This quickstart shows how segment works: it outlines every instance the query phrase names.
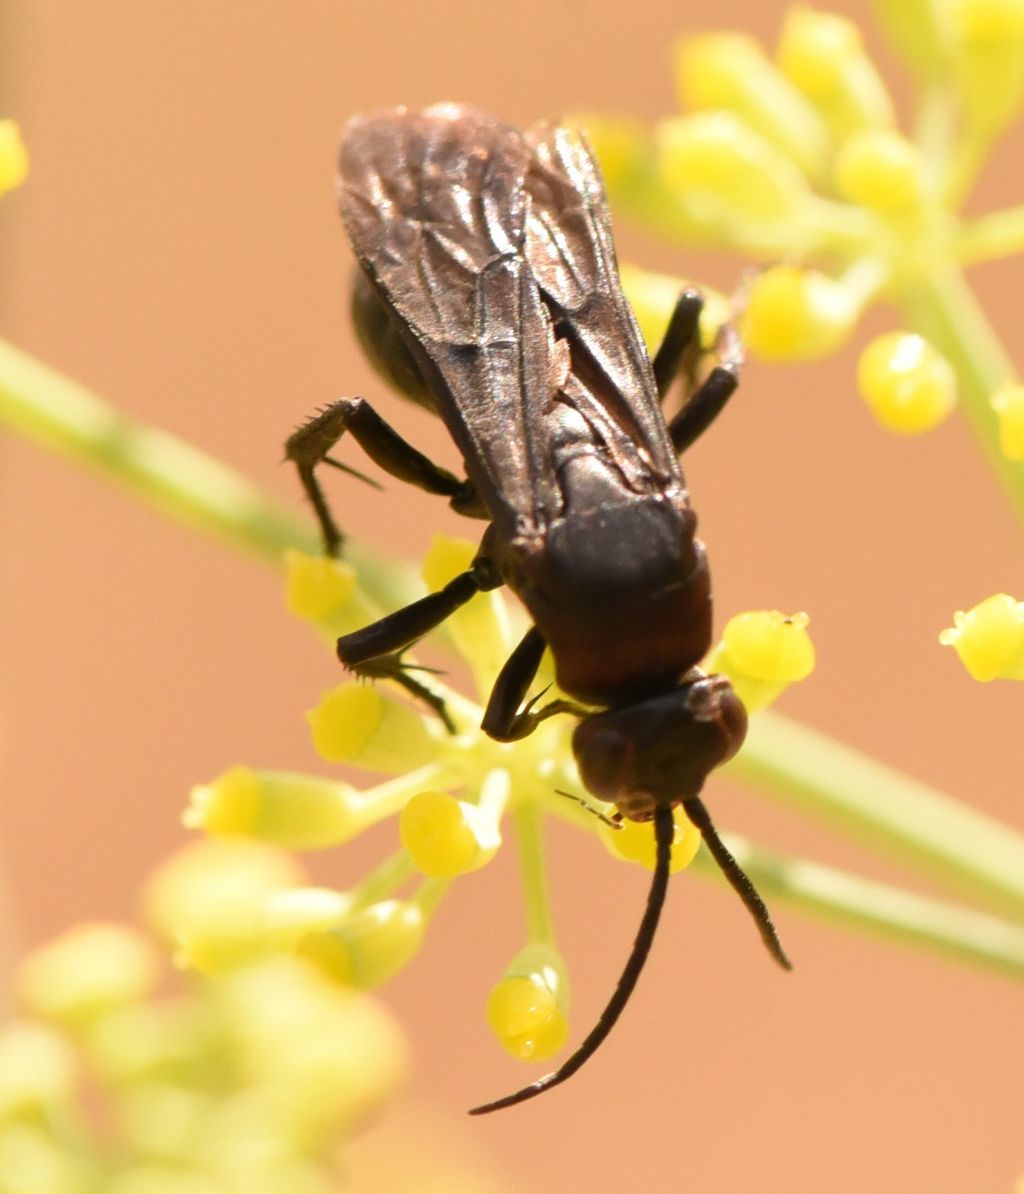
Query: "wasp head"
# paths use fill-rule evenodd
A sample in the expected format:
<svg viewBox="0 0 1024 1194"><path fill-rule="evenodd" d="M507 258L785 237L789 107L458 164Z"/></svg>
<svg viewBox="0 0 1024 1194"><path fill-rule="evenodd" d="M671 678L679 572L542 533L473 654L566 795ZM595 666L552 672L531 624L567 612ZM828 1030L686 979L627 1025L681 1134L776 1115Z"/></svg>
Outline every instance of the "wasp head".
<svg viewBox="0 0 1024 1194"><path fill-rule="evenodd" d="M677 688L642 701L596 713L579 722L573 736L573 749L584 785L595 797L614 803L625 818L638 821L649 820L658 806L672 806L697 797L710 771L730 759L739 749L746 735L747 713L726 676L708 676L693 668Z"/></svg>

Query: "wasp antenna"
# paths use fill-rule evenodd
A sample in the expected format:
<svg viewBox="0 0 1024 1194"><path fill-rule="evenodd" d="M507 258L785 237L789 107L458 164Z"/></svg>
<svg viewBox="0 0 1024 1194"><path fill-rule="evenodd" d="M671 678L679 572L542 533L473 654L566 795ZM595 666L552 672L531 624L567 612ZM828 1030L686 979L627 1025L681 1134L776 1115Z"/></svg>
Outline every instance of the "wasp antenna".
<svg viewBox="0 0 1024 1194"><path fill-rule="evenodd" d="M481 1115L526 1101L564 1082L574 1075L597 1050L612 1030L630 998L650 951L666 896L674 830L674 822L671 807L661 805L655 809L654 820L656 851L656 863L644 913L629 957L612 996L595 1026L576 1050L560 1068L536 1082L500 1099L472 1108L468 1114Z"/></svg>
<svg viewBox="0 0 1024 1194"><path fill-rule="evenodd" d="M704 803L698 798L683 801L682 807L687 816L700 831L705 844L729 883L737 893L755 921L763 942L774 960L785 969L792 970L794 966L784 951L767 907L751 881L721 840Z"/></svg>
<svg viewBox="0 0 1024 1194"><path fill-rule="evenodd" d="M617 831L622 829L621 813L618 820L613 817L609 817L598 808L579 795L559 789L554 789L555 793L578 804L587 812L594 816L600 822L610 828Z"/></svg>

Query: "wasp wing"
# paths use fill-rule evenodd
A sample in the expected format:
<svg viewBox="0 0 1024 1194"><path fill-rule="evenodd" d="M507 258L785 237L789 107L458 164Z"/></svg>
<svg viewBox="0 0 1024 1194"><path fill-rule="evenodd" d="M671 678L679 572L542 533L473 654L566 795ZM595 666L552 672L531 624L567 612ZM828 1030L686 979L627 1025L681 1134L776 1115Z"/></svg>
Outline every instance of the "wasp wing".
<svg viewBox="0 0 1024 1194"><path fill-rule="evenodd" d="M681 470L665 426L651 364L636 319L621 289L605 192L595 160L581 136L566 128L544 123L524 134L534 153L526 184L530 200L527 230L527 258L555 320L555 333L570 344L572 378L565 395L598 432L627 485L639 491L661 492L674 482L682 486Z"/></svg>
<svg viewBox="0 0 1024 1194"><path fill-rule="evenodd" d="M340 149L339 200L342 217L360 262L394 314L450 432L464 458L469 475L503 535L532 534L550 520L562 501L544 440L547 408L568 377L569 352L554 339L551 319L526 256L526 229L530 201L524 186L533 154L519 131L470 108L445 103L416 113L397 107L354 119L348 126Z"/></svg>

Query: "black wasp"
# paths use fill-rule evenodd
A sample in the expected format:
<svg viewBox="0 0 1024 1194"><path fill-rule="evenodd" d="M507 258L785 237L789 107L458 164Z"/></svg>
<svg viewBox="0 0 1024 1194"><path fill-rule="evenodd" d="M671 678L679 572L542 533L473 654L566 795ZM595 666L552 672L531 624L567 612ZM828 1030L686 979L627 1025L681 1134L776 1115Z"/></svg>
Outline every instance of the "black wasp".
<svg viewBox="0 0 1024 1194"><path fill-rule="evenodd" d="M448 499L458 512L488 521L473 566L440 590L337 642L340 660L356 674L391 677L446 716L438 697L402 667L401 653L478 592L507 584L521 600L534 623L504 665L491 693L481 726L496 740L520 739L552 713L577 715L572 747L586 789L626 819L655 822L656 866L644 916L625 969L597 1025L560 1069L512 1095L473 1109L478 1114L521 1102L569 1078L601 1044L626 1004L649 952L667 888L675 806L681 805L757 923L768 950L782 966L790 967L761 898L719 838L699 794L709 772L735 754L745 737L747 716L727 677L704 674L697 666L710 648L712 608L708 565L678 457L707 428L736 387L741 349L728 329L719 338L716 365L698 382L700 295L682 293L659 351L651 362L619 281L606 199L596 163L580 134L546 123L524 132L466 106L442 104L418 112L395 107L352 119L341 142L338 192L341 214L359 264L352 309L361 344L377 368L401 392L440 415L463 458L466 478L450 474L408 444L361 398L336 401L289 438L287 450L318 516L326 550L335 555L343 542L314 473L345 431L389 474ZM559 688L569 697L536 708L526 699L546 645L552 651ZM660 401L679 374L688 382L685 403L666 425Z"/></svg>

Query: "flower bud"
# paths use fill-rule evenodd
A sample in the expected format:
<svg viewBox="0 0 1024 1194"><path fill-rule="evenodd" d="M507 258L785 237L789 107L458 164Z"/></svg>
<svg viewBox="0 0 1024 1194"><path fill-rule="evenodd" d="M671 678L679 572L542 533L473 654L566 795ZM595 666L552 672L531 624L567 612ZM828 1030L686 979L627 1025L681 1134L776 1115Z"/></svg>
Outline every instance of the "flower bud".
<svg viewBox="0 0 1024 1194"><path fill-rule="evenodd" d="M314 746L320 756L330 762L348 762L368 770L394 774L418 768L434 757L438 751L422 716L411 708L384 697L377 688L367 683L354 681L345 683L324 694L319 705L307 714Z"/></svg>
<svg viewBox="0 0 1024 1194"><path fill-rule="evenodd" d="M890 129L872 128L853 134L842 146L836 158L835 169L837 185L846 198L885 217L913 216L919 212L926 197L928 186L925 163L919 149L900 133Z"/></svg>
<svg viewBox="0 0 1024 1194"><path fill-rule="evenodd" d="M2 119L0 123L0 194L4 194L22 184L28 174L29 162L27 151L23 142L18 124L12 119Z"/></svg>
<svg viewBox="0 0 1024 1194"><path fill-rule="evenodd" d="M195 999L184 997L128 1005L105 1015L90 1027L87 1043L87 1056L104 1086L120 1087L137 1082L159 1078L166 1081L194 1081L197 1070L214 1062L214 1053L218 1046L207 1012Z"/></svg>
<svg viewBox="0 0 1024 1194"><path fill-rule="evenodd" d="M781 151L810 176L823 173L828 146L828 137L820 116L793 85L765 56L758 42L747 34L713 33L685 39L676 47L676 70L681 103L684 109L710 110L723 109L733 113L758 134Z"/></svg>
<svg viewBox="0 0 1024 1194"><path fill-rule="evenodd" d="M799 222L808 194L807 181L792 161L737 117L728 112L710 112L663 121L656 130L662 175L668 185L687 195L691 203L707 208L723 222L741 227L748 221L771 225L784 222Z"/></svg>
<svg viewBox="0 0 1024 1194"><path fill-rule="evenodd" d="M53 1110L69 1103L75 1094L77 1066L73 1049L63 1036L46 1026L28 1021L12 1020L0 1027L0 1123L20 1115L32 1115Z"/></svg>
<svg viewBox="0 0 1024 1194"><path fill-rule="evenodd" d="M493 857L501 843L499 825L489 811L440 791L426 791L413 796L402 811L400 819L400 833L402 844L409 853L418 869L427 876L449 878L481 868Z"/></svg>
<svg viewBox="0 0 1024 1194"><path fill-rule="evenodd" d="M404 1042L393 1020L375 1000L341 989L316 969L295 959L276 958L231 974L218 989L233 1054L237 1054L251 1095L271 1116L253 1140L242 1140L248 1148L267 1147L266 1132L270 1130L290 1154L335 1147L338 1136L390 1098L403 1076L407 1062ZM223 1122L221 1131L231 1131L232 1124Z"/></svg>
<svg viewBox="0 0 1024 1194"><path fill-rule="evenodd" d="M925 80L945 82L949 71L947 16L948 6L935 0L874 0L873 11L893 45L915 71Z"/></svg>
<svg viewBox="0 0 1024 1194"><path fill-rule="evenodd" d="M613 855L626 861L638 863L649 870L653 870L656 862L656 847L652 822L638 822L624 819L617 828L603 826L601 832L602 840ZM673 811L675 826L670 867L671 874L688 866L697 854L702 840L700 832L689 820L680 807Z"/></svg>
<svg viewBox="0 0 1024 1194"><path fill-rule="evenodd" d="M18 970L19 997L24 1006L42 1018L72 1025L84 1024L113 1009L140 1001L154 990L159 967L156 951L151 943L137 931L117 924L85 923L29 954Z"/></svg>
<svg viewBox="0 0 1024 1194"><path fill-rule="evenodd" d="M420 950L426 925L423 911L414 900L392 900L379 901L352 913L338 926L322 933L307 935L298 948L298 955L314 963L337 982L363 989L369 989L382 985L407 965Z"/></svg>
<svg viewBox="0 0 1024 1194"><path fill-rule="evenodd" d="M563 1047L568 1035L568 990L563 961L552 945L536 944L526 948L514 959L501 980L489 994L486 1012L488 1023L505 1050L521 1060L538 1061L549 1058Z"/></svg>
<svg viewBox="0 0 1024 1194"><path fill-rule="evenodd" d="M206 839L176 854L153 875L146 890L146 914L162 935L178 947L178 963L215 974L243 963L264 950L265 910L271 895L302 883L302 872L289 856L268 846L238 839Z"/></svg>
<svg viewBox="0 0 1024 1194"><path fill-rule="evenodd" d="M756 276L751 284L741 324L744 342L751 353L767 360L805 360L823 356L839 348L850 332L859 314L860 306L856 296L839 282L818 271L785 265L769 267Z"/></svg>
<svg viewBox="0 0 1024 1194"><path fill-rule="evenodd" d="M895 119L891 101L874 64L864 51L860 30L851 20L835 14L819 12L803 5L788 9L776 54L779 67L792 84L815 105L835 138L840 141L861 128L893 125Z"/></svg>
<svg viewBox="0 0 1024 1194"><path fill-rule="evenodd" d="M286 573L286 605L290 613L311 623L330 639L366 625L377 616L373 608L358 588L356 572L347 561L320 555L310 555L290 548L284 554Z"/></svg>
<svg viewBox="0 0 1024 1194"><path fill-rule="evenodd" d="M948 7L953 70L968 117L987 137L1004 127L1019 113L1024 97L1024 0L950 0Z"/></svg>
<svg viewBox="0 0 1024 1194"><path fill-rule="evenodd" d="M726 674L749 713L759 711L775 700L791 684L806 678L814 668L815 652L806 628L810 620L805 612L787 616L778 611L752 611L732 617L724 628L720 642L711 652L704 665L707 670Z"/></svg>
<svg viewBox="0 0 1024 1194"><path fill-rule="evenodd" d="M888 429L901 434L914 434L934 428L949 415L956 404L957 390L956 377L952 365L922 337L913 333L891 332L876 338L861 352L857 369L858 388L879 421Z"/></svg>
<svg viewBox="0 0 1024 1194"><path fill-rule="evenodd" d="M990 398L990 405L997 417L1000 447L1001 452L1006 459L1019 462L1024 460L1024 386L1019 383L1006 383Z"/></svg>
<svg viewBox="0 0 1024 1194"><path fill-rule="evenodd" d="M284 772L258 771L235 765L208 783L194 787L191 794L191 805L182 819L188 828L201 829L210 834L253 837L275 845L297 850L314 849L346 843L379 818L375 803L369 796L346 784L323 778Z"/></svg>
<svg viewBox="0 0 1024 1194"><path fill-rule="evenodd" d="M1024 680L1024 602L1019 602L1009 595L1002 593L989 597L968 611L955 611L954 626L941 632L938 639L942 645L952 646L972 678L981 682L988 682L997 678Z"/></svg>

